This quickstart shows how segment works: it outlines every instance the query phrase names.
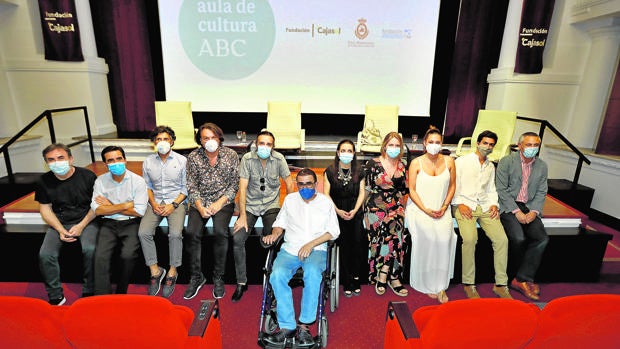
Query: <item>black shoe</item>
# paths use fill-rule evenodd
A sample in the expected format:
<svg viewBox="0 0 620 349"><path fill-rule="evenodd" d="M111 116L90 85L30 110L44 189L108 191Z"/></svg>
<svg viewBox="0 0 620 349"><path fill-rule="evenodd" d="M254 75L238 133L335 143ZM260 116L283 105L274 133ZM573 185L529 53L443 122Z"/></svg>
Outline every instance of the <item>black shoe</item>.
<svg viewBox="0 0 620 349"><path fill-rule="evenodd" d="M225 286L224 281L220 278L214 278L214 288L212 292L213 297L216 299L220 299L224 297L225 293Z"/></svg>
<svg viewBox="0 0 620 349"><path fill-rule="evenodd" d="M163 297L168 298L171 296L174 291L178 274L173 276L167 276L165 279L162 294Z"/></svg>
<svg viewBox="0 0 620 349"><path fill-rule="evenodd" d="M63 296L61 296L61 298L50 299L48 303L54 306L60 306L66 303L66 298Z"/></svg>
<svg viewBox="0 0 620 349"><path fill-rule="evenodd" d="M248 288L247 284L237 284L236 290L235 291L232 296L232 302L238 302L242 297L244 293L245 292L246 292Z"/></svg>
<svg viewBox="0 0 620 349"><path fill-rule="evenodd" d="M263 343L267 345L278 346L284 347L287 340L291 340L295 338L297 333L296 329L290 330L283 329L279 329L279 331L268 335L263 338Z"/></svg>
<svg viewBox="0 0 620 349"><path fill-rule="evenodd" d="M160 290L162 282L165 277L166 273L165 269L161 267L159 267L159 274L154 276L150 276L150 284L148 290L148 294L152 296L155 296Z"/></svg>
<svg viewBox="0 0 620 349"><path fill-rule="evenodd" d="M94 293L92 292L83 292L81 296L83 298L94 296Z"/></svg>
<svg viewBox="0 0 620 349"><path fill-rule="evenodd" d="M192 277L184 294L183 298L187 300L195 297L200 289L206 282L206 279L201 273L200 276L197 278Z"/></svg>
<svg viewBox="0 0 620 349"><path fill-rule="evenodd" d="M300 324L297 328L297 333L296 337L297 341L297 346L300 347L312 347L315 345L315 341L309 330L308 326L304 324Z"/></svg>

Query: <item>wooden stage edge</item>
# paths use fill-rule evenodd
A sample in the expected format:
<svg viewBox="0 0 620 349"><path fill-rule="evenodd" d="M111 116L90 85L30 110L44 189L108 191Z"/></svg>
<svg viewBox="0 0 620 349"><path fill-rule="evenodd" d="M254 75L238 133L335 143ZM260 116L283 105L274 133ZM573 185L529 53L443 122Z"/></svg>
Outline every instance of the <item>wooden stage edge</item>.
<svg viewBox="0 0 620 349"><path fill-rule="evenodd" d="M588 217L581 212L562 202L553 196L547 195L543 210L543 218L548 219L583 219ZM31 193L1 208L0 209L0 214L7 215L10 217L10 213L34 213L38 214L39 208L38 203L34 199L34 193ZM102 162L98 161L86 167L91 170L98 175L107 172L107 166ZM142 161L127 161L127 168L138 175L142 175ZM313 168L317 174L318 178L318 190L322 190L323 182L323 176L324 168ZM281 200L284 198L284 190L282 191ZM10 219L7 223L10 224Z"/></svg>

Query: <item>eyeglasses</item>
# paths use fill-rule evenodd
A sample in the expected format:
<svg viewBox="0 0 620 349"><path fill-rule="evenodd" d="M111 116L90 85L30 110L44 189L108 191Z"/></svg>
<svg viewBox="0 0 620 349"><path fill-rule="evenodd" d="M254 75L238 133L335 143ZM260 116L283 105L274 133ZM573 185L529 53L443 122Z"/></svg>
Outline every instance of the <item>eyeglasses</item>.
<svg viewBox="0 0 620 349"><path fill-rule="evenodd" d="M315 184L315 182L298 182L296 183L298 187L303 188L303 187L310 188L314 186Z"/></svg>
<svg viewBox="0 0 620 349"><path fill-rule="evenodd" d="M260 190L263 191L265 190L265 184L264 186L265 180L265 178L260 178L260 184L261 182Z"/></svg>

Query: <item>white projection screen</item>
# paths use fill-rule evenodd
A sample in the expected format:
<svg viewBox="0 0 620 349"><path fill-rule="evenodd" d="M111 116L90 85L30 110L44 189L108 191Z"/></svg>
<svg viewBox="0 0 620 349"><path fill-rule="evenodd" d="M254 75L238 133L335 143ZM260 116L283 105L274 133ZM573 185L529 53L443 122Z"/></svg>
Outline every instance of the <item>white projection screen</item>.
<svg viewBox="0 0 620 349"><path fill-rule="evenodd" d="M159 0L159 8L166 100L190 100L194 111L215 112L266 112L268 100L297 100L302 102L302 113L331 114L363 114L365 104L394 104L400 106L400 116L429 116L429 110L440 0L392 0L388 1L298 0L235 0L187 1Z"/></svg>

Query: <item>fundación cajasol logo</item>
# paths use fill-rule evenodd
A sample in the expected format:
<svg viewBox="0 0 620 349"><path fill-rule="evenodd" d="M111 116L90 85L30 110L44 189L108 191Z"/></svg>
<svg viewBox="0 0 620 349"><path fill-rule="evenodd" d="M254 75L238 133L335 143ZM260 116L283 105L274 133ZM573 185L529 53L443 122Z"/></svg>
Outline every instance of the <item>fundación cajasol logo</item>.
<svg viewBox="0 0 620 349"><path fill-rule="evenodd" d="M232 80L244 78L255 72L265 63L272 51L275 39L275 24L273 12L267 0L214 0L208 1L186 0L181 6L178 20L180 40L186 54L194 65L202 71L212 77L225 80Z"/></svg>

